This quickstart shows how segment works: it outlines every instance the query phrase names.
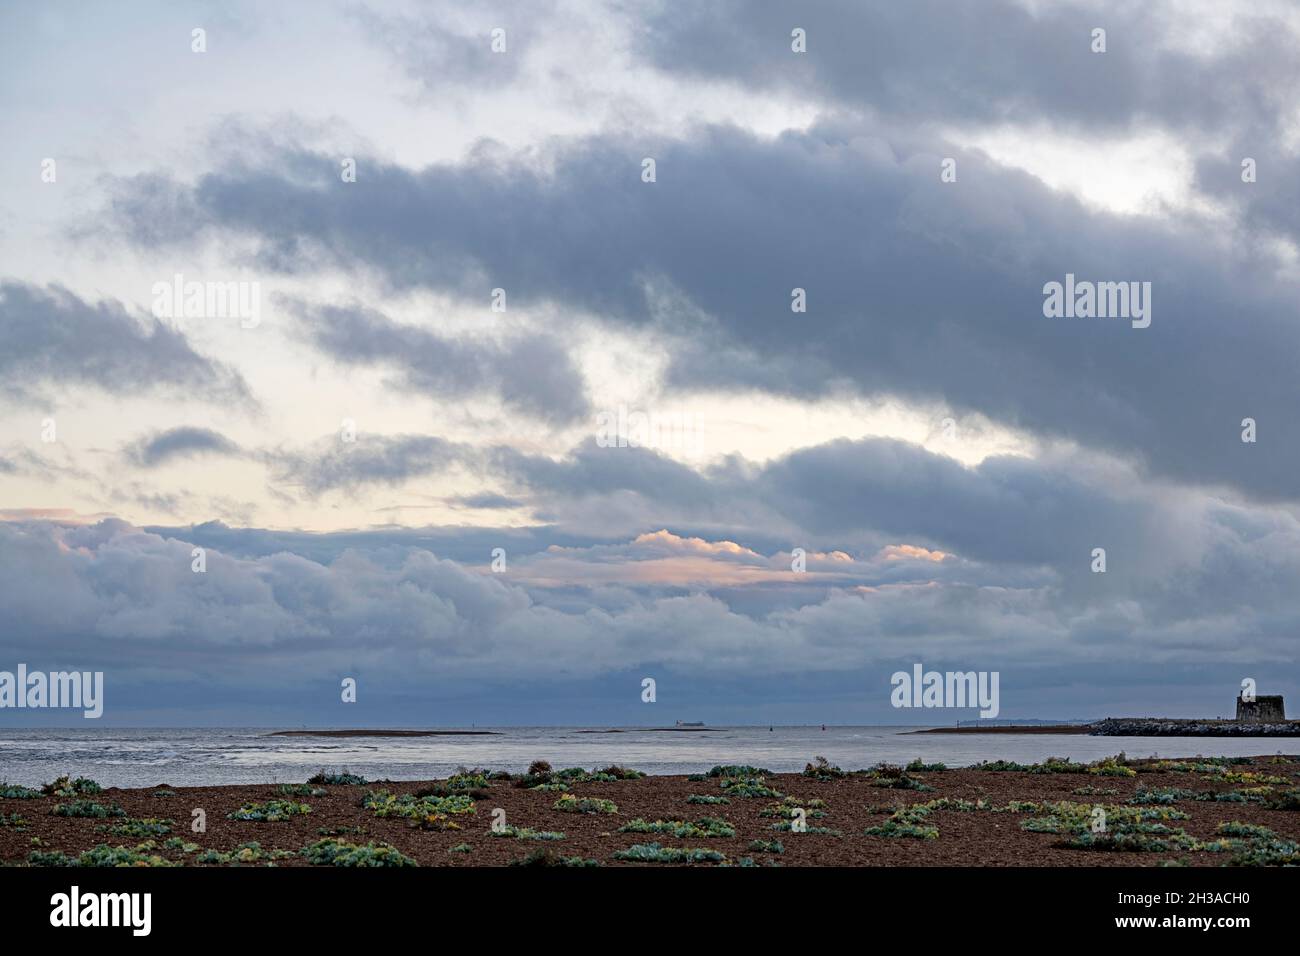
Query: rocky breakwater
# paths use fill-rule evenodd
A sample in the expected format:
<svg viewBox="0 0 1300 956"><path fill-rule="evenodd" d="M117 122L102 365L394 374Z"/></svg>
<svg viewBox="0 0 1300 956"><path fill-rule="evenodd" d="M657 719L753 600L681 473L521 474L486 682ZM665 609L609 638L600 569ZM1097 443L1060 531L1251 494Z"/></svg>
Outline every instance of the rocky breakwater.
<svg viewBox="0 0 1300 956"><path fill-rule="evenodd" d="M1267 722L1253 722L1230 720L1209 720L1149 718L1109 718L1092 723L1089 728L1089 734L1103 736L1162 737L1283 737L1300 736L1300 720L1291 720Z"/></svg>

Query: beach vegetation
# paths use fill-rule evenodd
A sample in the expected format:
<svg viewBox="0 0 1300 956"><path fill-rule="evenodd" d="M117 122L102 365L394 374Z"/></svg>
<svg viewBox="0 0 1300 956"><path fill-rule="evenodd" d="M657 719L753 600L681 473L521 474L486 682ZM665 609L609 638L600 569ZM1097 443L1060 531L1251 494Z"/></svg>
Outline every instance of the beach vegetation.
<svg viewBox="0 0 1300 956"><path fill-rule="evenodd" d="M813 762L807 763L801 775L823 781L842 779L848 777L848 773L837 766L833 765L823 756L816 756Z"/></svg>
<svg viewBox="0 0 1300 956"><path fill-rule="evenodd" d="M1127 802L1136 805L1149 804L1171 805L1180 800L1192 799L1196 796L1195 792L1187 789L1171 787L1148 788L1138 787L1133 796Z"/></svg>
<svg viewBox="0 0 1300 956"><path fill-rule="evenodd" d="M325 796L327 792L325 789L307 784L283 784L278 787L276 792L282 796L313 797Z"/></svg>
<svg viewBox="0 0 1300 956"><path fill-rule="evenodd" d="M747 847L750 852L775 854L779 855L784 853L784 846L781 841L777 840L768 841L756 839L750 842Z"/></svg>
<svg viewBox="0 0 1300 956"><path fill-rule="evenodd" d="M415 867L417 863L389 844L369 842L363 846L333 839L324 839L304 848L301 852L302 857L314 865L346 867Z"/></svg>
<svg viewBox="0 0 1300 956"><path fill-rule="evenodd" d="M29 865L47 867L170 867L180 865L149 851L153 848L151 844L141 844L133 849L122 846L112 847L101 844L72 858L62 851L32 851L28 857Z"/></svg>
<svg viewBox="0 0 1300 956"><path fill-rule="evenodd" d="M771 775L771 771L764 768L760 768L747 765L716 765L707 772L706 777L711 778L746 778L750 779L763 778Z"/></svg>
<svg viewBox="0 0 1300 956"><path fill-rule="evenodd" d="M717 805L727 805L731 802L729 798L723 796L692 794L687 797L686 802L692 804Z"/></svg>
<svg viewBox="0 0 1300 956"><path fill-rule="evenodd" d="M565 839L565 833L556 831L540 831L525 827L516 827L508 825L499 830L495 829L489 831L493 837L504 837L529 840L558 841Z"/></svg>
<svg viewBox="0 0 1300 956"><path fill-rule="evenodd" d="M70 778L68 775L64 775L42 786L42 791L44 795L60 797L69 797L91 795L101 793L104 789L93 779L82 777Z"/></svg>
<svg viewBox="0 0 1300 956"><path fill-rule="evenodd" d="M169 819L147 818L128 818L118 823L101 826L98 830L106 830L114 836L129 837L139 839L147 839L153 837L164 836L171 832L174 822Z"/></svg>
<svg viewBox="0 0 1300 956"><path fill-rule="evenodd" d="M765 779L761 777L745 777L733 778L727 777L720 780L720 787L728 797L747 798L780 798L784 795L767 785Z"/></svg>
<svg viewBox="0 0 1300 956"><path fill-rule="evenodd" d="M87 800L74 800L68 803L56 805L51 812L53 815L65 817L94 818L125 817L127 813L118 805L114 803L106 805Z"/></svg>
<svg viewBox="0 0 1300 956"><path fill-rule="evenodd" d="M771 829L784 832L797 832L804 834L824 835L838 837L842 836L842 832L836 829L813 825L806 825L802 831L795 831L793 821L787 820L783 820L771 825Z"/></svg>
<svg viewBox="0 0 1300 956"><path fill-rule="evenodd" d="M40 790L18 785L5 783L0 783L0 799L38 799L44 795Z"/></svg>
<svg viewBox="0 0 1300 956"><path fill-rule="evenodd" d="M736 833L734 828L728 821L718 818L704 817L693 822L676 820L663 820L647 821L641 818L635 819L620 827L618 832L642 833L659 833L666 834L679 838L701 838L720 837L727 838L734 837Z"/></svg>
<svg viewBox="0 0 1300 956"><path fill-rule="evenodd" d="M554 810L573 813L586 813L617 814L618 808L612 800L588 797L580 798L572 794L564 794L553 806Z"/></svg>
<svg viewBox="0 0 1300 956"><path fill-rule="evenodd" d="M250 802L226 815L229 819L247 822L282 822L294 816L310 814L313 810L308 804L287 800L271 800L264 803Z"/></svg>
<svg viewBox="0 0 1300 956"><path fill-rule="evenodd" d="M295 855L292 851L273 849L263 849L259 842L251 841L237 846L228 852L211 849L205 850L195 857L195 862L202 864L234 865L255 864L270 864L278 860L290 858Z"/></svg>
<svg viewBox="0 0 1300 956"><path fill-rule="evenodd" d="M908 763L904 769L910 773L935 772L944 772L948 770L947 764L940 762L926 764L918 757Z"/></svg>
<svg viewBox="0 0 1300 956"><path fill-rule="evenodd" d="M365 785L369 782L365 777L345 771L333 772L322 770L306 780L308 784L331 786L342 786Z"/></svg>
<svg viewBox="0 0 1300 956"><path fill-rule="evenodd" d="M665 847L656 842L645 844L637 844L622 850L616 851L613 855L615 859L636 862L670 863L724 862L726 858L722 853L704 848L687 848Z"/></svg>

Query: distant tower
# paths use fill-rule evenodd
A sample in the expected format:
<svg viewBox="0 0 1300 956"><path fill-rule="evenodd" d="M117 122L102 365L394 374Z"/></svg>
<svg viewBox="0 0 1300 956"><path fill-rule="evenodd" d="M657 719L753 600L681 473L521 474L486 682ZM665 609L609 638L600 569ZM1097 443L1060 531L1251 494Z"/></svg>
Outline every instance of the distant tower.
<svg viewBox="0 0 1300 956"><path fill-rule="evenodd" d="M1282 695L1274 696L1256 696L1253 700L1247 701L1238 696L1236 704L1236 721L1243 722L1261 723L1270 722L1281 722L1286 720Z"/></svg>

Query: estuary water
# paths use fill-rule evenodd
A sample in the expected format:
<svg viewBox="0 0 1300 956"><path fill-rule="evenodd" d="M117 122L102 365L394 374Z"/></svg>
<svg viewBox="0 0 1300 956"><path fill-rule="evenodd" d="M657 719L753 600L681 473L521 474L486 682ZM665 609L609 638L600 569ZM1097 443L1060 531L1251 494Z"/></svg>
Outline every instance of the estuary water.
<svg viewBox="0 0 1300 956"><path fill-rule="evenodd" d="M165 783L176 786L302 781L320 769L349 770L372 779L413 780L445 777L462 765L520 772L533 760L544 759L556 767L622 764L653 774L684 774L703 771L716 764L753 764L778 772L798 771L818 754L846 769L861 769L882 761L902 764L915 758L959 767L994 758L1030 763L1055 755L1085 762L1122 751L1132 757L1300 753L1300 741L1277 738L1135 738L1076 735L914 734L915 727L887 726L833 727L768 727L764 725L676 733L632 728L613 733L601 728L549 727L474 728L497 731L498 735L396 738L346 738L269 736L278 728L0 728L0 780L32 786L66 773L92 777L105 786L142 787Z"/></svg>

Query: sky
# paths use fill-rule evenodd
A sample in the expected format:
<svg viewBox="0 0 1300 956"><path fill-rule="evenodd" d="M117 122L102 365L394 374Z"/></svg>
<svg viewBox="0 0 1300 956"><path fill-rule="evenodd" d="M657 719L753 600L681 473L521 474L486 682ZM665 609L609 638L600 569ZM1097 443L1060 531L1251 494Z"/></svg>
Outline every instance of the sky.
<svg viewBox="0 0 1300 956"><path fill-rule="evenodd" d="M1001 719L1229 715L1244 679L1296 701L1300 595L1300 322L1300 9L1288 2L768 2L181 3L12 3L0 7L0 669L103 671L105 725L367 726L952 723L975 710L894 708L890 675L913 669L999 673ZM1049 315L1049 285L1132 282L1146 315ZM81 723L78 711L0 709L0 726Z"/></svg>

